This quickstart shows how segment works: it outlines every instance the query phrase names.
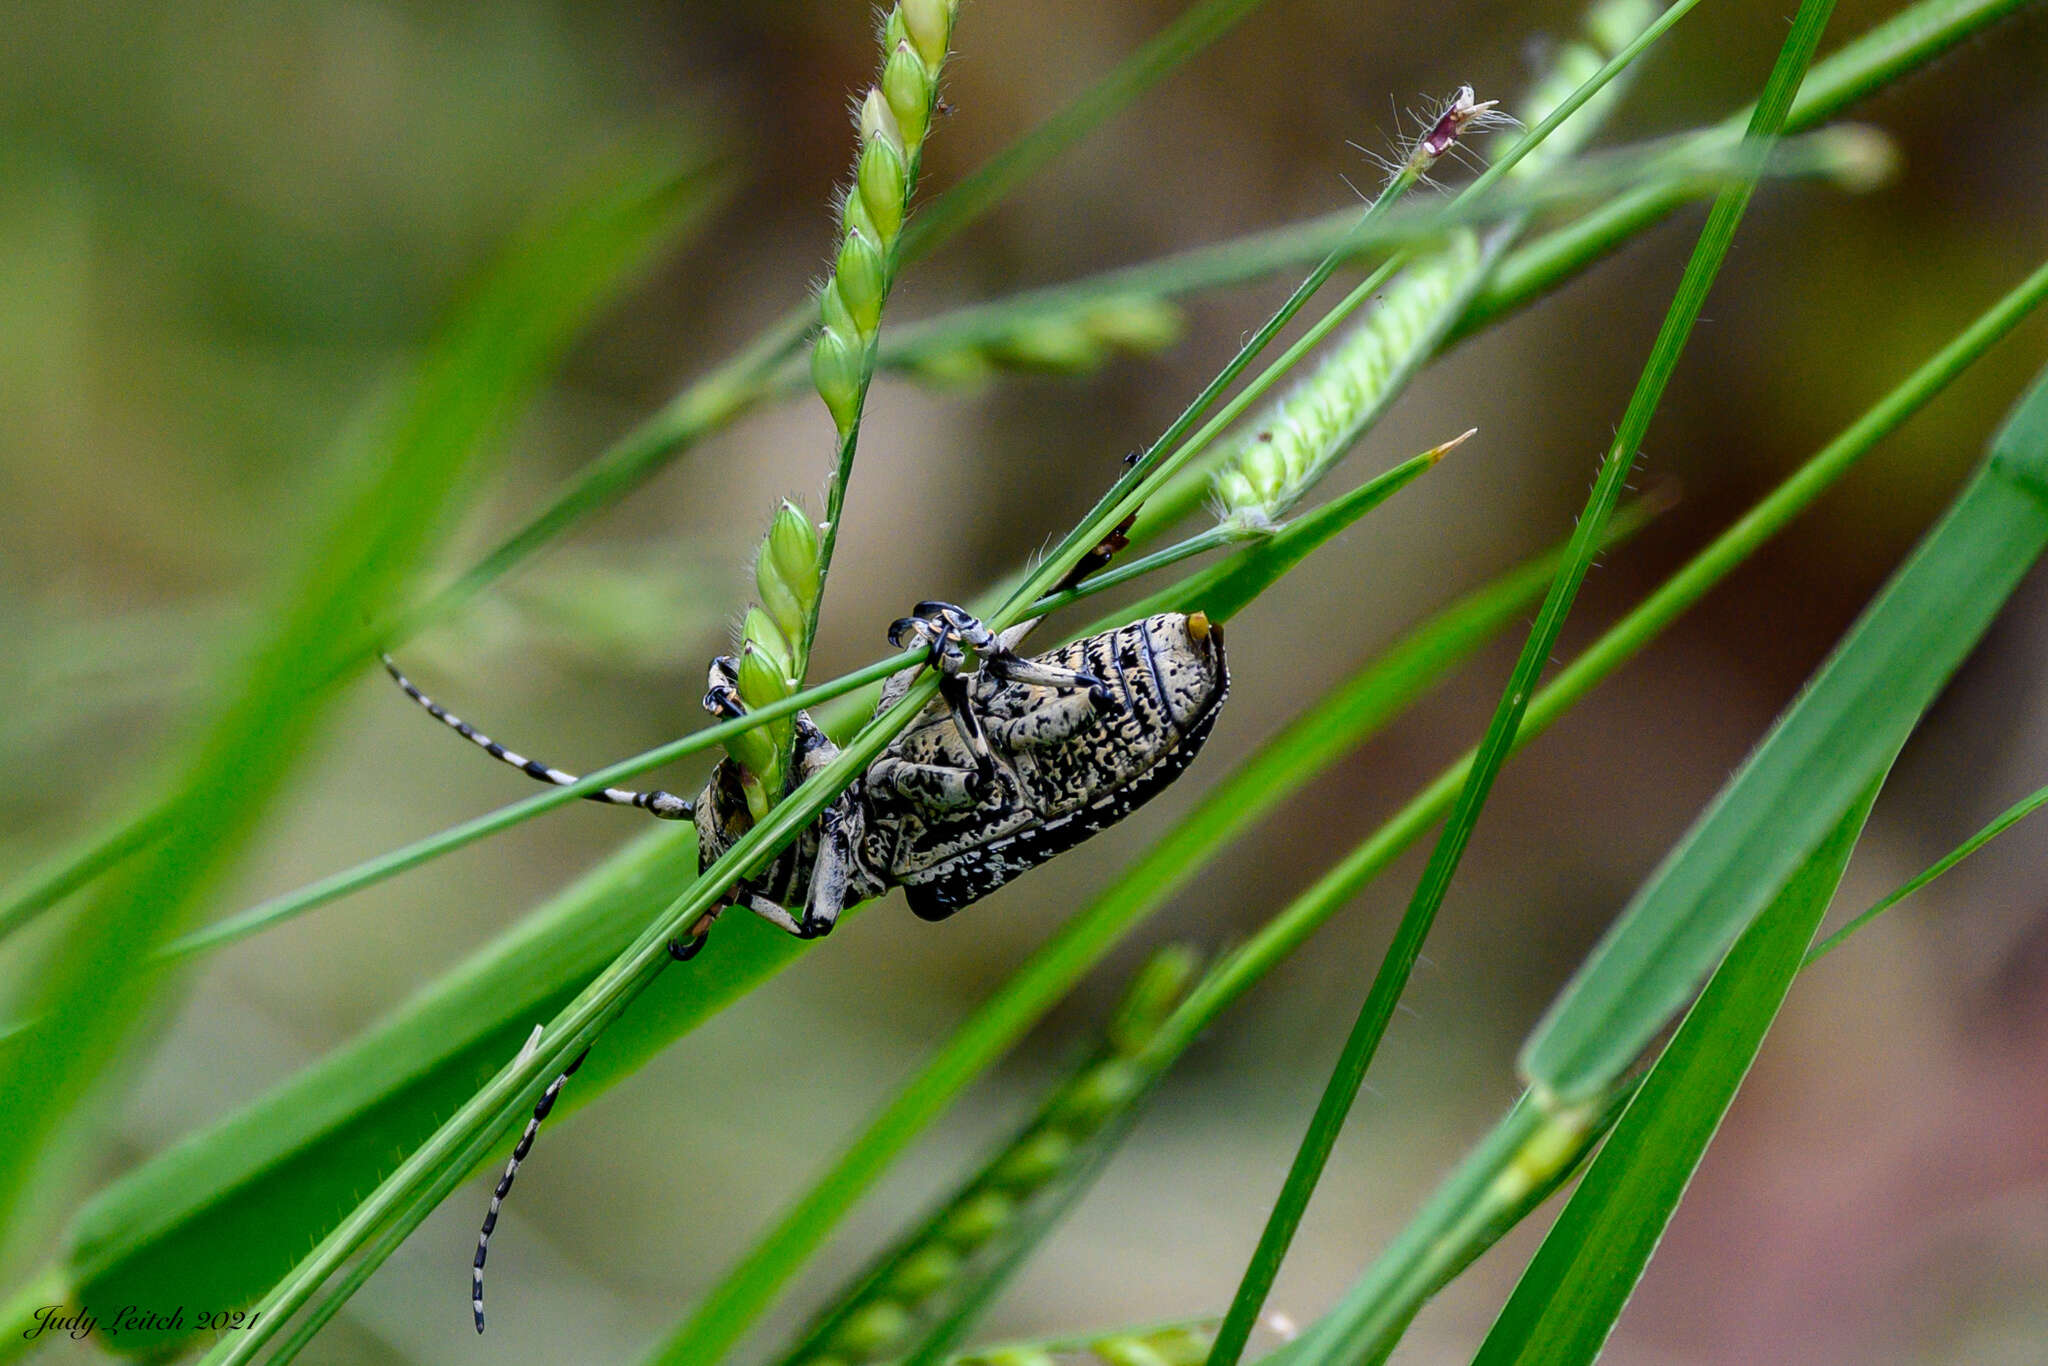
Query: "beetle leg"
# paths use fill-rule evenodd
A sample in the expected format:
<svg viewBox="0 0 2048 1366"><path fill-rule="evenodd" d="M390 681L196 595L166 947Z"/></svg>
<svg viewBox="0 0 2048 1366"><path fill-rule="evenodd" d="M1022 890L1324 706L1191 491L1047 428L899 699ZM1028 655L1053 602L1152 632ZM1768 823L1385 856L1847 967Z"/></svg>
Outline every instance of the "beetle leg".
<svg viewBox="0 0 2048 1366"><path fill-rule="evenodd" d="M790 934L803 939L818 937L831 927L814 931L806 929L806 922L799 922L787 908L759 894L748 894L738 903Z"/></svg>
<svg viewBox="0 0 2048 1366"><path fill-rule="evenodd" d="M966 681L957 674L941 675L939 692L949 709L954 725L974 762L976 781L985 785L994 778L994 762L979 715L972 704Z"/></svg>
<svg viewBox="0 0 2048 1366"><path fill-rule="evenodd" d="M1114 694L1102 679L1090 673L1065 669L1007 652L983 656L982 671L1001 682L1051 687L1067 691L1084 690L1090 706L1098 713L1112 713L1120 710Z"/></svg>
<svg viewBox="0 0 2048 1366"><path fill-rule="evenodd" d="M1099 724L1098 709L1091 695L1077 691L1029 708L1024 714L990 723L989 731L993 745L1006 753L1061 744L1087 729Z"/></svg>
<svg viewBox="0 0 2048 1366"><path fill-rule="evenodd" d="M920 764L885 756L871 764L866 776L867 782L884 788L922 809L937 813L957 811L973 806L979 798L980 786L976 770L937 765Z"/></svg>
<svg viewBox="0 0 2048 1366"><path fill-rule="evenodd" d="M860 860L858 848L864 825L863 809L858 798L851 792L824 809L819 822L819 846L803 921L797 932L803 938L818 938L830 932L843 909L884 892L887 886Z"/></svg>
<svg viewBox="0 0 2048 1366"><path fill-rule="evenodd" d="M1099 678L1089 673L1066 669L1018 655L1013 646L1036 621L1021 623L999 637L967 610L946 602L930 601L918 603L911 616L893 623L888 638L901 648L912 638L927 642L933 656L933 667L943 674L957 673L964 664L964 650L971 650L980 658L982 671L999 682L1051 687L1066 690L1086 689L1092 705L1099 713L1119 710L1113 691Z"/></svg>
<svg viewBox="0 0 2048 1366"><path fill-rule="evenodd" d="M687 938L669 940L667 949L672 959L678 962L688 962L702 950L709 933L725 906L715 905L698 918L687 932Z"/></svg>
<svg viewBox="0 0 2048 1366"><path fill-rule="evenodd" d="M730 656L718 656L711 662L707 682L707 691L702 700L702 707L713 716L722 719L735 719L745 714L745 708L740 702L736 687L738 672L738 661Z"/></svg>
<svg viewBox="0 0 2048 1366"><path fill-rule="evenodd" d="M949 635L957 638L980 657L982 671L999 682L1051 687L1066 690L1086 689L1092 706L1100 713L1119 710L1113 693L1100 678L1085 672L1070 670L1021 656L1012 648L1011 631L999 637L965 609L945 603L921 603L916 610L920 617L929 615L944 623Z"/></svg>

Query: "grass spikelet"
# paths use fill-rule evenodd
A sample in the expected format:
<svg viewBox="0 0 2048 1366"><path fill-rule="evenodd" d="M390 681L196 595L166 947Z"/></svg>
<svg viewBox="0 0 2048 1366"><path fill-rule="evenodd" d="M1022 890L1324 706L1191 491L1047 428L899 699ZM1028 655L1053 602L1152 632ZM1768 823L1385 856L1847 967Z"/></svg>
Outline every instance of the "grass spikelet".
<svg viewBox="0 0 2048 1366"><path fill-rule="evenodd" d="M998 372L1019 371L1072 374L1090 371L1117 357L1151 354L1178 342L1184 330L1183 312L1167 299L1134 294L1083 300L1069 308L1024 314L999 331L961 339L956 345L917 349L883 364L905 365L918 379L943 384L972 382Z"/></svg>
<svg viewBox="0 0 2048 1366"><path fill-rule="evenodd" d="M1063 1361L1077 1364L1089 1357L1105 1366L1196 1366L1205 1359L1213 1338L1213 1320L1201 1320L1128 1329L1085 1336L991 1345L949 1358L946 1366L1056 1366Z"/></svg>

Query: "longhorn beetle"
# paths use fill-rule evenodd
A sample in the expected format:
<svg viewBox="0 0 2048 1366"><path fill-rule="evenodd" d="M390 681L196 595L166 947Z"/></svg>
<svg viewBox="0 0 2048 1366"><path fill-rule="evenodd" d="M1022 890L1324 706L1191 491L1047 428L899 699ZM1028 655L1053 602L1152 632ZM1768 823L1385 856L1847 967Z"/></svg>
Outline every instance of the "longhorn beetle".
<svg viewBox="0 0 2048 1366"><path fill-rule="evenodd" d="M1208 737L1229 689L1221 628L1201 613L1154 615L1027 659L1014 651L1034 621L997 634L963 609L945 602L924 602L888 630L892 645L922 649L939 679L939 694L765 871L737 883L670 953L679 961L692 958L725 905L741 905L801 939L825 935L845 908L901 885L914 914L938 921L1128 815L1182 773ZM609 788L587 794L593 801L639 808L666 820L694 819L702 869L708 869L752 824L738 766L729 756L718 763L694 803L667 791ZM544 1091L494 1191L480 1232L472 1270L472 1304L477 1330L484 1330L482 1279L490 1235L521 1163L565 1082L583 1060L580 1054ZM569 786L577 777L508 750L440 707L410 682L387 656L384 664L401 688L429 713L498 759L543 782ZM790 792L840 752L805 712L797 712ZM719 719L745 715L736 687L737 662L724 656L713 661L703 706ZM876 711L885 711L910 688L915 670L898 674L885 686Z"/></svg>

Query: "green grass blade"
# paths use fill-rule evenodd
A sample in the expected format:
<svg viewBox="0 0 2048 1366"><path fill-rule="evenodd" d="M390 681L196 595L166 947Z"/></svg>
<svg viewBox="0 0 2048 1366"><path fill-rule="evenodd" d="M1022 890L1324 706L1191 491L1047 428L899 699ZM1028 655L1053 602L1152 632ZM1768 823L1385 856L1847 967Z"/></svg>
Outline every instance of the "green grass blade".
<svg viewBox="0 0 2048 1366"><path fill-rule="evenodd" d="M1733 947L1637 1091L1525 1273L1475 1358L1475 1366L1572 1366L1593 1361L1603 1347L1787 994L1837 887L1882 783L1882 771L1843 811Z"/></svg>
<svg viewBox="0 0 2048 1366"><path fill-rule="evenodd" d="M1572 1176L1573 1167L1553 1156L1563 1147L1589 1152L1610 1131L1643 1079L1627 1079L1605 1099L1589 1121L1568 1115L1555 1127L1550 1144L1530 1143L1528 1096L1460 1166L1361 1279L1346 1303L1355 1301L1361 1338L1373 1345L1359 1360L1376 1364L1391 1354L1408 1322L1432 1296ZM1799 971L1809 969L1818 958L1995 835L2048 800L2048 788L2011 807L1970 841L1805 954ZM1497 1182L1523 1193L1521 1200L1503 1203L1500 1219L1468 1217ZM1717 993L1736 989L1733 951L1702 995L1703 1002ZM1294 1354L1309 1341L1305 1338L1261 1360L1295 1366ZM1536 1182L1515 1177L1517 1165L1551 1174ZM1442 1274L1416 1274L1415 1264L1424 1257L1442 1268ZM1519 1161L1533 1148L1538 1162Z"/></svg>
<svg viewBox="0 0 2048 1366"><path fill-rule="evenodd" d="M1641 1079L1633 1079L1576 1111L1547 1112L1526 1095L1467 1155L1332 1310L1288 1351L1288 1366L1321 1366L1322 1362L1383 1362L1425 1302L1564 1184L1625 1111L1641 1119L1649 1112L1633 1108ZM1731 954L1694 1011L1685 1051L1695 1053L1699 1036L1732 1046L1711 1062L1725 1066L1728 1095L1745 1071L1798 966L1797 956L1831 897L1870 807L1868 800L1849 813L1830 841L1778 898L1776 931L1793 935L1771 945L1781 958L1789 948L1789 971L1759 973L1756 953ZM1625 1249L1612 1263L1596 1257L1577 1266L1594 1281L1577 1285L1570 1303L1594 1302L1607 1288L1600 1278L1618 1264L1628 1286L1634 1283ZM1658 1063L1666 1087L1685 1067L1678 1052L1668 1051ZM1684 1147L1672 1141L1661 1146L1637 1144L1638 1154L1678 1159ZM1697 1145L1703 1146L1727 1101L1723 1095ZM1697 1161L1697 1150L1681 1162L1686 1176ZM1534 1290L1533 1268L1516 1295ZM1603 1249L1626 1241L1609 1228L1615 1243L1595 1242ZM1574 1238L1573 1251L1583 1251L1587 1243ZM1655 1235L1640 1247L1646 1259ZM1598 1162L1616 1150L1611 1140Z"/></svg>
<svg viewBox="0 0 2048 1366"><path fill-rule="evenodd" d="M1211 1353L1211 1366L1234 1366L1242 1352L1444 897L1490 789L1512 749L1537 680L1546 665L1663 393L1751 196L1753 183L1718 195L1579 522L1562 569L1542 607L1412 900L1374 979L1279 1194ZM1762 146L1777 135L1832 9L1832 0L1804 0L1766 84L1747 138Z"/></svg>
<svg viewBox="0 0 2048 1366"><path fill-rule="evenodd" d="M317 1296L322 1286L394 1220L425 1216L419 1193L429 1188L449 1189L466 1174L463 1166L481 1133L503 1133L537 1097L542 1087L613 1023L671 962L666 945L681 940L711 914L734 883L761 870L854 781L937 692L937 680L928 676L912 684L898 702L872 719L834 758L741 837L708 870L672 901L548 1024L537 1047L525 1048L445 1120L267 1293L260 1305L261 1321L206 1354L207 1366L230 1366L251 1360L290 1319Z"/></svg>
<svg viewBox="0 0 2048 1366"><path fill-rule="evenodd" d="M67 927L23 1004L49 1027L28 1032L11 1051L10 1082L23 1088L9 1110L13 1140L0 1174L1 1264L18 1270L50 1247L52 1223L77 1165L93 1151L92 1131L118 1056L157 993L133 978L151 948L187 924L252 831L257 815L315 729L324 695L304 688L339 640L387 609L431 544L465 478L586 321L704 202L707 179L701 168L678 172L674 151L642 155L524 238L461 304L423 359L412 385L360 458L358 486L279 597L238 677L218 690L229 699L203 734L171 795L169 827L149 852L121 869Z"/></svg>
<svg viewBox="0 0 2048 1366"><path fill-rule="evenodd" d="M1981 635L2026 570L2048 545L2048 374L2043 374L1994 439L1989 457L1741 772L1632 901L1546 1016L1523 1052L1522 1067L1533 1084L1569 1103L1597 1091L1625 1071L1861 789L1871 781Z"/></svg>
<svg viewBox="0 0 2048 1366"><path fill-rule="evenodd" d="M1643 1079L1626 1080L1588 1112L1553 1116L1553 1142L1531 1145L1527 1098L1462 1164L1360 1280L1333 1318L1344 1315L1353 1342L1373 1345L1361 1360L1378 1362L1393 1350L1401 1331L1425 1301L1570 1177L1569 1167L1548 1156L1533 1165L1554 1174L1537 1184L1515 1177L1527 1151L1554 1154L1569 1147L1588 1151L1610 1130ZM2015 804L1962 846L1825 941L1806 951L1798 966L1802 973L1827 951L2048 800L2048 788ZM1525 1280L1525 1327L1540 1312L1570 1314L1588 1285L1588 1267L1559 1260L1544 1273L1544 1290L1537 1292L1534 1269ZM1690 1018L1702 1018L1708 1001L1751 988L1740 984L1745 956L1739 946L1717 971ZM1478 1209L1495 1186L1524 1190L1524 1199L1502 1204L1500 1219ZM1611 1227L1592 1237L1574 1237L1577 1248L1613 1246ZM1638 1144L1651 1162L1681 1150L1665 1143ZM1603 1260L1590 1277L1596 1294L1611 1267ZM1560 1271L1578 1281L1572 1293L1558 1293ZM1647 1188L1640 1171L1629 1177L1639 1194ZM1836 834L1864 818L1859 806ZM1717 1043L1730 1035L1701 1025ZM1798 876L1808 877L1822 861L1817 857ZM1782 908L1792 893L1787 891L1775 903ZM1425 1258L1442 1271L1420 1267ZM1676 1170L1660 1174L1667 1180L1678 1177Z"/></svg>
<svg viewBox="0 0 2048 1366"><path fill-rule="evenodd" d="M1882 914L1945 874L2011 827L2048 803L2048 787L2044 787L2013 804L1960 845L1829 935L1809 951L1805 962L1809 965L1826 955Z"/></svg>
<svg viewBox="0 0 2048 1366"><path fill-rule="evenodd" d="M1444 1181L1396 1239L1325 1317L1285 1350L1286 1366L1322 1366L1380 1359L1419 1306L1469 1258L1467 1254L1515 1209L1529 1207L1532 1195L1554 1189L1572 1169L1586 1138L1577 1132L1556 1136L1546 1130L1544 1115L1525 1098L1517 1102ZM1520 1180L1502 1181L1506 1173L1522 1174Z"/></svg>

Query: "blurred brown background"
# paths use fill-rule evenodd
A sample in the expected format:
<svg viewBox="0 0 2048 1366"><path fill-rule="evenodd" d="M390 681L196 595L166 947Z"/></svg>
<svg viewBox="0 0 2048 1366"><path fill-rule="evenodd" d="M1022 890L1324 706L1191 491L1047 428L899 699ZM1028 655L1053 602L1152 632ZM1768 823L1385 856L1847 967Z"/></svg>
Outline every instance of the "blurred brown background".
<svg viewBox="0 0 2048 1366"><path fill-rule="evenodd" d="M583 344L450 552L455 565L526 515L565 475L802 295L828 250L827 201L849 155L846 103L874 60L862 4L108 3L12 7L0 69L0 624L0 858L13 870L120 805L190 709L206 662L264 588L334 473L334 437L519 216L650 122L729 151L739 180L730 204ZM1233 624L1234 704L1195 777L1122 828L937 929L886 905L543 1142L493 1249L497 1331L476 1348L460 1288L483 1192L465 1189L364 1290L314 1352L319 1361L627 1361L704 1289L840 1141L1068 910L1296 706L1437 604L1567 532L1691 242L1695 212L1432 369L1353 459L1362 471L1477 425L1460 454ZM1803 980L1608 1352L1615 1363L2024 1363L2048 1356L2048 857L2024 826ZM2048 347L2035 320L1656 647L1508 770L1272 1303L1300 1322L1323 1308L1514 1093L1512 1049L1556 986L1933 515ZM2036 263L2048 246L2048 25L2037 8L1859 111L1903 144L1903 175L1874 195L1780 185L1759 198L1649 440L1646 478L1678 480L1684 504L1593 576L1566 639L1574 649ZM1344 206L1404 107L1463 83L1511 97L1545 36L1575 29L1576 4L1279 0L906 279L886 323ZM831 428L810 398L741 421L409 656L430 687L503 738L573 770L644 748L695 724L703 667L749 592L745 567L774 497L823 487ZM1421 858L1409 857L1188 1059L1105 1179L985 1324L984 1338L1200 1313L1225 1301ZM885 380L871 399L816 675L873 658L884 624L918 597L965 597L1063 528L1207 377L1293 281L1198 300L1179 348L1092 374L936 392ZM575 808L302 919L213 959L126 1113L124 1140L138 1157L249 1097L354 1031L640 828L625 813ZM1224 859L957 1111L837 1240L777 1319L784 1326L1032 1102L1149 946L1177 936L1215 947L1245 933L1478 733L1512 655L1509 640ZM1906 753L1843 890L1857 910L2048 777L2048 579L2035 574ZM233 909L520 795L520 781L442 736L368 671L220 910ZM969 0L924 185L944 188L1109 68L1180 6ZM1647 136L1718 116L1749 96L1782 36L1788 5L1701 7L1650 62L1610 136ZM1484 1263L1417 1324L1402 1361L1464 1360L1534 1240L1523 1236ZM1843 0L1824 52L1894 8Z"/></svg>

